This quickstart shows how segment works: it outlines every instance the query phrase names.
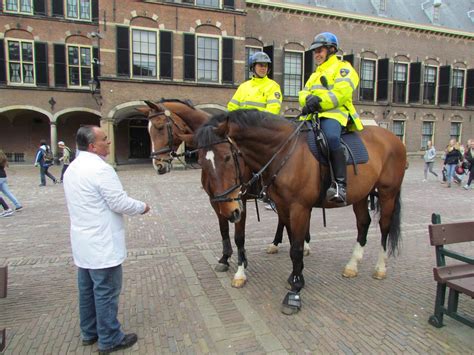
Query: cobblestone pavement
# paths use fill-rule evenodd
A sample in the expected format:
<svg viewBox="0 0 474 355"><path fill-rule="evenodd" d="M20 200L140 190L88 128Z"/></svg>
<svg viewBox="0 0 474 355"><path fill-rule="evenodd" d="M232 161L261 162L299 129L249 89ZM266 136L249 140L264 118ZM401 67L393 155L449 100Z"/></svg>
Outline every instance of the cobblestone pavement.
<svg viewBox="0 0 474 355"><path fill-rule="evenodd" d="M138 332L139 342L126 353L155 354L237 354L410 353L474 353L473 330L447 317L445 328L437 329L426 323L434 307L435 285L431 274L435 259L427 231L431 212L441 213L443 222L465 221L474 219L474 190L466 191L457 185L449 189L434 180L422 182L422 161L412 160L403 187L402 252L399 257L389 259L387 280L373 280L371 274L376 262L380 239L376 222L371 226L365 256L356 279L345 279L340 275L355 243L356 229L351 207L327 211L328 227L323 229L321 211L314 209L311 222L312 252L305 260L306 288L302 291L303 309L295 316L284 316L279 309L286 291L286 281L291 269L287 238L276 255L265 254L265 247L272 240L277 218L273 212L260 209L262 222L257 222L255 208L250 203L246 246L249 263L247 271L248 283L243 289L231 288L231 280L236 268L235 253L228 273L214 272L222 247L216 218L200 185L200 170L175 170L164 176L157 176L151 167L143 165L118 167L119 175L130 196L149 202L153 210L148 215L128 218L128 258L124 265L124 282L119 314L124 330ZM75 268L72 261L68 234L69 222L62 186L49 184L40 189L38 171L30 166L12 166L9 170L9 186L26 208L11 217L0 218L0 263L9 265L8 297L0 300L0 328L7 328L7 346L4 354L85 354L97 352L97 346L82 347L79 336ZM474 302L461 296L460 307L474 315ZM53 174L59 175L59 167L53 167ZM464 251L473 255L474 246Z"/></svg>

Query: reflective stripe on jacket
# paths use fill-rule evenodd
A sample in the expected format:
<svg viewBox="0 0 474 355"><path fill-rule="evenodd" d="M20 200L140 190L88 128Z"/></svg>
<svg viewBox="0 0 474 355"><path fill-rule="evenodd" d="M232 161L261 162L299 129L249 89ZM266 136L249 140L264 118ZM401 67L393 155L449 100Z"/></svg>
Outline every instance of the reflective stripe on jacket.
<svg viewBox="0 0 474 355"><path fill-rule="evenodd" d="M278 114L280 113L282 98L281 90L279 84L266 76L263 78L254 77L251 79L246 81L240 85L232 98L227 105L228 110L231 111L239 109L256 109L260 111L266 111L274 114Z"/></svg>
<svg viewBox="0 0 474 355"><path fill-rule="evenodd" d="M343 127L347 127L349 118L352 118L353 124L349 129L361 131L363 126L352 102L352 96L359 83L359 77L357 73L349 62L339 60L336 55L332 55L328 60L316 68L315 72L312 74L306 83L304 89L299 92L299 102L302 107L306 105L306 97L311 94L320 97L322 101L320 103L322 110L319 116L337 120ZM321 81L322 76L326 77L327 87L325 87Z"/></svg>

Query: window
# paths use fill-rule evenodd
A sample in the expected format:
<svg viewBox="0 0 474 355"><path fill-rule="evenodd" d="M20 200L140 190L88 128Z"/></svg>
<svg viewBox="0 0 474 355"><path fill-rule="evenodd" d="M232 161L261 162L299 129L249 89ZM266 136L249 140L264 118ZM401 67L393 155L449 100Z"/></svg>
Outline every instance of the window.
<svg viewBox="0 0 474 355"><path fill-rule="evenodd" d="M452 122L450 128L450 139L454 139L458 142L462 141L461 140L461 122Z"/></svg>
<svg viewBox="0 0 474 355"><path fill-rule="evenodd" d="M201 6L217 8L220 8L220 0L196 0L196 5Z"/></svg>
<svg viewBox="0 0 474 355"><path fill-rule="evenodd" d="M406 103L407 75L407 71L408 65L403 63L395 63L394 66L393 90L393 102L400 103Z"/></svg>
<svg viewBox="0 0 474 355"><path fill-rule="evenodd" d="M360 100L374 101L375 75L375 60L361 59L361 67L360 74L361 72L360 87Z"/></svg>
<svg viewBox="0 0 474 355"><path fill-rule="evenodd" d="M437 79L437 68L432 66L425 66L424 71L424 80L423 103L426 104L435 104L436 93Z"/></svg>
<svg viewBox="0 0 474 355"><path fill-rule="evenodd" d="M157 78L157 35L156 31L149 31L137 29L132 29L131 33L132 39L132 76L134 77Z"/></svg>
<svg viewBox="0 0 474 355"><path fill-rule="evenodd" d="M246 75L245 79L247 80L253 76L253 72L251 70L250 72L249 64L250 56L257 52L261 52L263 48L259 47L246 47L245 50L246 59L245 64L245 71Z"/></svg>
<svg viewBox="0 0 474 355"><path fill-rule="evenodd" d="M5 0L5 12L11 12L25 14L33 14L33 11L32 0Z"/></svg>
<svg viewBox="0 0 474 355"><path fill-rule="evenodd" d="M35 84L34 55L34 51L33 42L27 41L8 40L8 84Z"/></svg>
<svg viewBox="0 0 474 355"><path fill-rule="evenodd" d="M91 47L75 46L68 46L67 49L68 78L68 86L77 87L87 87L88 83L92 76L92 63L91 59L92 55L92 51Z"/></svg>
<svg viewBox="0 0 474 355"><path fill-rule="evenodd" d="M405 125L405 121L398 121L394 120L392 126L392 131L403 143L404 141Z"/></svg>
<svg viewBox="0 0 474 355"><path fill-rule="evenodd" d="M284 89L283 91L285 96L293 97L297 97L299 92L302 87L302 68L303 52L285 52L284 57L284 75L283 79L284 83Z"/></svg>
<svg viewBox="0 0 474 355"><path fill-rule="evenodd" d="M427 142L429 141L433 141L434 123L435 122L430 121L426 121L422 123L422 132L421 149L426 151L427 147Z"/></svg>
<svg viewBox="0 0 474 355"><path fill-rule="evenodd" d="M453 69L452 76L453 74L452 81L451 104L453 106L463 106L464 81L465 71L461 69Z"/></svg>
<svg viewBox="0 0 474 355"><path fill-rule="evenodd" d="M219 82L219 38L197 36L197 81L204 82Z"/></svg>
<svg viewBox="0 0 474 355"><path fill-rule="evenodd" d="M91 21L91 0L66 0L66 17L72 19L84 20Z"/></svg>

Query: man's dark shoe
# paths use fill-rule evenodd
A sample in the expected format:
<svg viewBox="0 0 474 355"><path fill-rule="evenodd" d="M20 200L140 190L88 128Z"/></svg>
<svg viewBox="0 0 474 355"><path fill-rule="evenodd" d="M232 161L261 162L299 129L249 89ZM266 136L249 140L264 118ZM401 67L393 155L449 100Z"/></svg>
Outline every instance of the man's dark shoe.
<svg viewBox="0 0 474 355"><path fill-rule="evenodd" d="M85 346L93 345L93 344L97 342L98 338L99 337L97 337L87 340L83 339L82 341L82 345Z"/></svg>
<svg viewBox="0 0 474 355"><path fill-rule="evenodd" d="M101 350L99 348L99 355L101 355L111 353L120 350L128 348L132 346L137 342L138 338L136 334L134 333L129 333L131 334L126 334L124 338L121 343L112 348Z"/></svg>

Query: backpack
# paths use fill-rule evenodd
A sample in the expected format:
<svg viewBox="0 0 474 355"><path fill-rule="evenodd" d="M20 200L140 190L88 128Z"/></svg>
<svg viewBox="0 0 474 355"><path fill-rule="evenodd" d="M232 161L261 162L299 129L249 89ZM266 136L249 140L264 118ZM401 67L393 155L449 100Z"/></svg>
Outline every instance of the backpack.
<svg viewBox="0 0 474 355"><path fill-rule="evenodd" d="M45 164L52 165L54 160L54 158L50 147L48 146L46 146L46 149L44 153L43 158Z"/></svg>
<svg viewBox="0 0 474 355"><path fill-rule="evenodd" d="M76 155L75 150L70 149L69 147L65 147L65 149L67 149L69 153L69 162L71 163L76 157Z"/></svg>

